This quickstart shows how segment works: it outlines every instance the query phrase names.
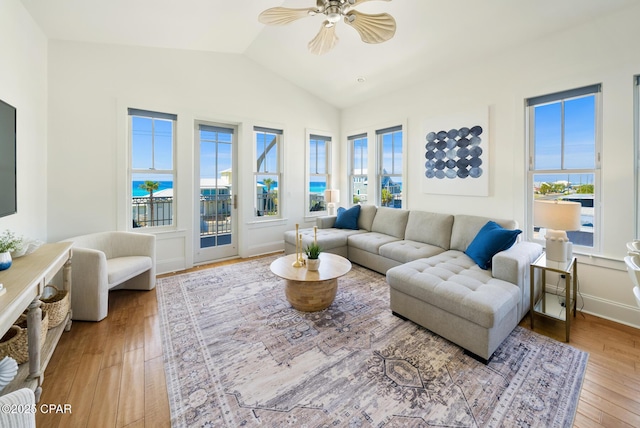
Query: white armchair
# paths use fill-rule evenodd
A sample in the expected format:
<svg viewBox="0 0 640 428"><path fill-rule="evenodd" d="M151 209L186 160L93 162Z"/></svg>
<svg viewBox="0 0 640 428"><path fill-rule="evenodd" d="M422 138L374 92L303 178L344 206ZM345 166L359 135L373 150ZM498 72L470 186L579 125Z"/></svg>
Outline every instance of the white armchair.
<svg viewBox="0 0 640 428"><path fill-rule="evenodd" d="M71 300L72 316L73 320L94 321L99 321L105 318L108 312L108 292L112 289L152 290L156 284L156 268L155 235L130 232L102 232L65 239L73 243L72 266L72 285Z"/></svg>

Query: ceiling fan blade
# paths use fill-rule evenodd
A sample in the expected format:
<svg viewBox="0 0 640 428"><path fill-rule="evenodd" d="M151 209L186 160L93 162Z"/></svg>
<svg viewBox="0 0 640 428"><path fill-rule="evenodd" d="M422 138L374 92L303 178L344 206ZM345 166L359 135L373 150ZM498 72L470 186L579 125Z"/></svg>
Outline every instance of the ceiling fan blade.
<svg viewBox="0 0 640 428"><path fill-rule="evenodd" d="M300 9L295 9L280 7L275 7L266 10L261 13L258 18L259 22L270 25L284 25L305 17L315 13L316 9L312 8Z"/></svg>
<svg viewBox="0 0 640 428"><path fill-rule="evenodd" d="M359 5L360 4L364 3L368 1L373 1L371 0L355 0L355 1L352 6L355 7ZM380 1L392 1L390 0L377 0Z"/></svg>
<svg viewBox="0 0 640 428"><path fill-rule="evenodd" d="M354 10L346 14L344 21L356 29L360 35L363 42L368 43L381 43L390 39L394 36L396 29L396 23L394 18L390 15L386 13L378 14L366 14L358 12Z"/></svg>
<svg viewBox="0 0 640 428"><path fill-rule="evenodd" d="M336 45L339 40L335 33L335 25L331 24L329 21L325 21L316 37L308 43L308 48L310 52L316 55L321 55L329 51Z"/></svg>

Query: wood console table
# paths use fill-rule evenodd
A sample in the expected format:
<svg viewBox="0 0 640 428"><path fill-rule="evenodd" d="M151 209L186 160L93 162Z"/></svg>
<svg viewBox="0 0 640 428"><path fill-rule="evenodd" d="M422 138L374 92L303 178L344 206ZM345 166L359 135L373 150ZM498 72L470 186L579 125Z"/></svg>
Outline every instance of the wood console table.
<svg viewBox="0 0 640 428"><path fill-rule="evenodd" d="M0 271L0 281L6 289L6 293L0 296L0 338L6 333L24 310L28 308L27 320L28 330L29 361L19 366L18 372L13 381L2 390L2 395L24 387L30 387L35 393L36 403L40 398L45 369L64 330L68 331L71 326L71 309L64 321L58 326L49 330L44 344L40 348L40 335L42 314L40 298L46 286L62 268L63 280L62 288L68 290L70 299L71 287L71 267L72 243L68 242L44 244L31 254L14 259L12 265L8 270Z"/></svg>

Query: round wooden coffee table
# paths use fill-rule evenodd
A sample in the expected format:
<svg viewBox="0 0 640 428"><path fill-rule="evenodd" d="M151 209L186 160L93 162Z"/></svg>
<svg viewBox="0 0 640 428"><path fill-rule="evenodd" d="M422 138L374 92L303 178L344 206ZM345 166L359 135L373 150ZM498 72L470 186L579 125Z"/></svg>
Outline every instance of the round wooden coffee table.
<svg viewBox="0 0 640 428"><path fill-rule="evenodd" d="M272 262L270 268L273 273L285 280L285 294L288 301L295 309L306 312L320 311L329 307L335 298L337 290L337 279L350 271L351 263L343 257L330 253L320 253L320 266L318 271L310 271L304 266L295 268L292 265L296 258L295 254L284 256Z"/></svg>

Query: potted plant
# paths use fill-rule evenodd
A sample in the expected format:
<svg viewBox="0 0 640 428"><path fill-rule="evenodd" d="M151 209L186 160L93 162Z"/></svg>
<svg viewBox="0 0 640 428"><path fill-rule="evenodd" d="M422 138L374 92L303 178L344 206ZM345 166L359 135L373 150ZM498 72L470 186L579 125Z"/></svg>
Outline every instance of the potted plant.
<svg viewBox="0 0 640 428"><path fill-rule="evenodd" d="M322 250L315 242L308 245L305 250L305 253L307 257L307 269L313 271L317 271L319 267L320 261L319 256Z"/></svg>
<svg viewBox="0 0 640 428"><path fill-rule="evenodd" d="M0 236L0 271L8 269L12 263L11 252L20 246L22 242L22 238L16 237L14 233L8 230L4 230L6 231Z"/></svg>

